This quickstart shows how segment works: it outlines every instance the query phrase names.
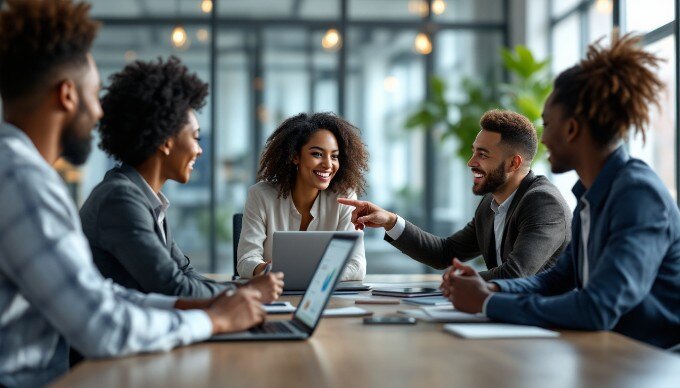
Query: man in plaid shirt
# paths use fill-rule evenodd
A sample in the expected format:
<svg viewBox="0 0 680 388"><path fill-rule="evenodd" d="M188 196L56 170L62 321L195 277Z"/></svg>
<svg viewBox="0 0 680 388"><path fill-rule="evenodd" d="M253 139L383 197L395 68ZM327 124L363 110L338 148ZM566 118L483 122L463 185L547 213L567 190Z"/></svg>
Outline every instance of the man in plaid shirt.
<svg viewBox="0 0 680 388"><path fill-rule="evenodd" d="M87 357L106 357L165 350L206 339L215 333L244 330L264 320L260 291L247 287L211 299L185 300L154 294L145 294L123 288L104 279L93 264L88 243L82 232L78 213L65 185L51 166L60 155L74 164L84 163L90 150L91 132L102 114L98 97L100 79L89 50L99 26L88 18L89 4L73 4L71 0L7 0L0 14L0 93L3 105L3 120L0 126L0 279L0 386L43 385L66 371L68 367L68 344Z"/></svg>

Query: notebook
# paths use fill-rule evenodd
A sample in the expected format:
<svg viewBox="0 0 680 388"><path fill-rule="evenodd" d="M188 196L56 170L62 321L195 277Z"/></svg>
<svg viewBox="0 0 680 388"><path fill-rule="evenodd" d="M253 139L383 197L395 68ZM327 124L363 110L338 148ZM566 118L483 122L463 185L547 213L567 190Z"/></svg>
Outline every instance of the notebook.
<svg viewBox="0 0 680 388"><path fill-rule="evenodd" d="M449 306L442 306L420 307L433 321L438 322L484 323L491 321L487 317L481 314L471 314L459 311L453 308L450 304Z"/></svg>
<svg viewBox="0 0 680 388"><path fill-rule="evenodd" d="M446 298L442 296L433 296L431 297L420 297L416 298L404 299L403 302L407 304L423 306L451 306L452 302Z"/></svg>
<svg viewBox="0 0 680 388"><path fill-rule="evenodd" d="M325 317L352 317L369 316L373 314L373 312L357 307L352 306L348 306L348 307L325 309L322 316Z"/></svg>
<svg viewBox="0 0 680 388"><path fill-rule="evenodd" d="M529 326L506 324L477 324L460 323L456 324L448 324L444 325L444 330L459 337L469 339L497 339L520 338L554 338L559 337L559 333L557 332L533 326Z"/></svg>
<svg viewBox="0 0 680 388"><path fill-rule="evenodd" d="M374 288L372 292L373 295L387 296L391 296L403 298L421 297L430 296L437 296L442 295L441 290L435 288L425 287L393 287L389 288Z"/></svg>

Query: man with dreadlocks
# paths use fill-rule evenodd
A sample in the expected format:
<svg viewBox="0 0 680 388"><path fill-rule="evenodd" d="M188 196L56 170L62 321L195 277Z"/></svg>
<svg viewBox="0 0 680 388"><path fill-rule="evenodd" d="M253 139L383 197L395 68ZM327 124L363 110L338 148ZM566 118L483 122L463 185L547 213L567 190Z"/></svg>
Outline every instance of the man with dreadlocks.
<svg viewBox="0 0 680 388"><path fill-rule="evenodd" d="M663 85L654 72L660 59L641 49L639 36L627 35L619 38L615 31L610 48L603 48L598 42L589 47L586 59L560 74L554 82L554 90L545 105L543 115L545 130L542 140L550 152L549 161L554 174L575 170L580 178L572 190L578 200L572 225L572 240L553 269L525 279L484 281L473 269L458 262L453 265L460 271L445 274L444 284L457 309L472 313L483 312L493 320L513 323L587 330L612 330L659 347L668 348L680 343L680 215L676 204L658 176L644 162L630 157L621 143L628 138L630 127L644 136L649 119L649 105L658 105L657 97Z"/></svg>

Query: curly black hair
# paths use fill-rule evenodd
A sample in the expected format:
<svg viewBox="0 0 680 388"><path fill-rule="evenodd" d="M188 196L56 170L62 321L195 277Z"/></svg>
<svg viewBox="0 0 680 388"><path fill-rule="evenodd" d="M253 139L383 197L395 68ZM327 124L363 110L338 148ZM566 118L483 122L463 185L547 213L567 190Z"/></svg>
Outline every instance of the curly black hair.
<svg viewBox="0 0 680 388"><path fill-rule="evenodd" d="M58 71L87 66L87 56L100 24L89 18L90 5L85 3L74 4L71 0L7 0L0 14L0 94L5 102L23 97L40 87L51 87L56 78L61 76Z"/></svg>
<svg viewBox="0 0 680 388"><path fill-rule="evenodd" d="M279 191L279 197L286 198L294 188L297 175L297 170L293 160L295 156L300 154L303 146L316 131L325 129L333 133L339 146L339 161L340 167L330 184L329 189L338 193L347 194L352 191L360 195L364 194L366 188L365 173L368 169L368 153L360 135L360 130L342 118L332 113L317 113L310 115L302 113L285 120L271 135L266 142L260 161L257 180L269 182L276 185Z"/></svg>
<svg viewBox="0 0 680 388"><path fill-rule="evenodd" d="M104 115L99 128L101 136L100 148L113 158L129 165L136 166L148 158L169 138L178 133L188 120L187 113L190 109L199 110L205 105L209 85L200 80L196 74L190 73L177 57L172 56L165 62L160 58L156 61L145 62L137 61L125 67L122 71L111 76L111 84L101 102Z"/></svg>

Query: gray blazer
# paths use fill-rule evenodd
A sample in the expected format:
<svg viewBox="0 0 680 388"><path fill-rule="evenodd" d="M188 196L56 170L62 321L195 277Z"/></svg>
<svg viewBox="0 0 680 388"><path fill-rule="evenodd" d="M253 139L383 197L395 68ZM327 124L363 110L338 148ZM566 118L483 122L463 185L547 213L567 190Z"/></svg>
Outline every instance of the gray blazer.
<svg viewBox="0 0 680 388"><path fill-rule="evenodd" d="M452 258L456 257L462 261L469 260L482 255L488 269L479 274L485 279L516 278L530 276L553 266L562 251L570 242L571 211L556 187L543 176L537 176L530 171L519 186L506 215L501 251L501 265L497 266L494 232L494 214L490 207L492 195L488 194L483 197L476 210L474 218L461 230L446 238L437 237L424 231L407 221L405 229L397 240L393 240L386 234L385 239L410 257L435 268L442 269L451 265Z"/></svg>
<svg viewBox="0 0 680 388"><path fill-rule="evenodd" d="M103 275L128 288L132 288L147 293L151 292L174 296L189 297L210 297L225 289L226 285L210 280L197 273L172 238L172 231L165 221L167 244L163 239L150 199L152 195L141 175L132 167L124 165L112 169L106 173L104 180L96 186L80 210L80 216L84 232L89 242L95 264Z"/></svg>

